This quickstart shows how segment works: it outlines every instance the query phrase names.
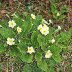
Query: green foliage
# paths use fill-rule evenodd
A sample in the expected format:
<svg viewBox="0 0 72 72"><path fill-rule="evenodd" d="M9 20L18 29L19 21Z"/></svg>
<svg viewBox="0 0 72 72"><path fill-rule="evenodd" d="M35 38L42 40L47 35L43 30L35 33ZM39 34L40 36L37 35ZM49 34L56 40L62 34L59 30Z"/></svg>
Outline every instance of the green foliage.
<svg viewBox="0 0 72 72"><path fill-rule="evenodd" d="M0 44L0 53L6 52L4 51L6 50L4 46L4 45Z"/></svg>
<svg viewBox="0 0 72 72"><path fill-rule="evenodd" d="M63 47L68 45L68 42L72 35L72 29L71 29L68 31L64 32L60 32L60 34L57 34L59 33L55 31L58 30L58 29L51 27L47 25L45 26L49 27L49 33L46 35L42 34L41 30L43 31L41 28L39 32L38 28L40 24L42 25L44 25L40 23L42 23L42 18L43 20L42 16L38 15L37 17L36 15L36 19L34 19L29 15L24 16L24 19L23 19L19 16L16 14L15 14L12 19L13 20L15 21L16 25L14 28L9 27L8 23L9 24L7 21L1 21L2 28L1 26L0 29L0 53L4 53L4 52L9 54L9 56L13 57L18 60L18 59L24 63L25 64L24 67L23 71L26 72L49 72L47 71L52 72L54 72L54 68L55 64L60 62L62 59L60 54L63 48ZM56 9L57 8L53 5L51 5L55 8L52 8L52 11L54 11L54 13L58 11L54 9ZM17 27L19 27L23 30L21 31L20 29L18 34ZM13 40L9 40L9 42L8 42L8 38L14 38L13 42L11 41ZM33 49L31 54L30 50L31 52L31 49L28 51L28 48L34 48ZM55 41L55 42L52 43L52 40L54 37ZM51 51L48 51L52 53L47 53L47 51L49 50ZM16 43L11 45L12 42L13 44L14 42ZM53 55L49 57L50 54L51 54ZM47 54L47 59L45 56ZM5 27L4 25L5 23Z"/></svg>
<svg viewBox="0 0 72 72"><path fill-rule="evenodd" d="M65 18L65 15L69 11L67 10L67 6L66 5L63 5L60 8L57 8L57 6L56 7L55 0L50 0L50 8L51 8L51 12L53 14L53 18L57 20L63 20ZM58 10L59 9L59 10Z"/></svg>
<svg viewBox="0 0 72 72"><path fill-rule="evenodd" d="M40 51L36 52L35 57L36 61L41 61L42 59L42 53L43 52Z"/></svg>
<svg viewBox="0 0 72 72"><path fill-rule="evenodd" d="M46 61L44 60L37 62L38 67L42 69L43 71L47 72L48 71L48 67Z"/></svg>
<svg viewBox="0 0 72 72"><path fill-rule="evenodd" d="M52 58L57 62L60 62L61 60L60 52L63 50L55 45L53 45L50 47L50 51L51 50L53 54Z"/></svg>
<svg viewBox="0 0 72 72"><path fill-rule="evenodd" d="M6 38L10 37L14 37L15 34L14 31L11 30L13 29L7 28L2 27L0 30L0 34L4 37Z"/></svg>
<svg viewBox="0 0 72 72"><path fill-rule="evenodd" d="M31 38L32 45L37 48L38 46L37 38L38 36L38 32L37 31L33 31Z"/></svg>

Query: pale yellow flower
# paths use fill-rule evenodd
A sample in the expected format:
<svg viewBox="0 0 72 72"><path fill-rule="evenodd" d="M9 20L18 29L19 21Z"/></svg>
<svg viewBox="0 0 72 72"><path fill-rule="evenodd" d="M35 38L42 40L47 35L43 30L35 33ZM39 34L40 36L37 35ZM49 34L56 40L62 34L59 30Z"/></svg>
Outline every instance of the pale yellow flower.
<svg viewBox="0 0 72 72"><path fill-rule="evenodd" d="M49 35L49 27L45 24L42 25L44 26L40 25L39 24L38 29L41 33L42 34L46 36L48 33Z"/></svg>
<svg viewBox="0 0 72 72"><path fill-rule="evenodd" d="M45 55L45 58L51 58L52 54L50 50L48 50Z"/></svg>
<svg viewBox="0 0 72 72"><path fill-rule="evenodd" d="M36 16L33 14L31 14L32 19L36 19Z"/></svg>
<svg viewBox="0 0 72 72"><path fill-rule="evenodd" d="M43 28L39 31L44 35L45 35L45 36L49 34L49 30L45 28Z"/></svg>
<svg viewBox="0 0 72 72"><path fill-rule="evenodd" d="M38 30L41 30L42 29L42 25L39 25L38 28Z"/></svg>
<svg viewBox="0 0 72 72"><path fill-rule="evenodd" d="M49 30L49 27L45 24L43 24L43 28L46 28L44 29Z"/></svg>
<svg viewBox="0 0 72 72"><path fill-rule="evenodd" d="M15 38L7 38L7 44L10 45L14 45L15 44L14 39Z"/></svg>
<svg viewBox="0 0 72 72"><path fill-rule="evenodd" d="M58 25L58 30L61 30L61 26Z"/></svg>
<svg viewBox="0 0 72 72"><path fill-rule="evenodd" d="M17 25L16 24L14 20L12 20L7 23L9 23L9 27L13 28Z"/></svg>
<svg viewBox="0 0 72 72"><path fill-rule="evenodd" d="M35 52L32 46L30 47L28 47L28 49L27 53L31 54L34 53L35 53Z"/></svg>
<svg viewBox="0 0 72 72"><path fill-rule="evenodd" d="M18 33L22 32L22 30L18 25L17 30Z"/></svg>
<svg viewBox="0 0 72 72"><path fill-rule="evenodd" d="M53 38L51 41L52 44L55 43L55 39Z"/></svg>
<svg viewBox="0 0 72 72"><path fill-rule="evenodd" d="M60 16L60 13L58 11L57 16Z"/></svg>

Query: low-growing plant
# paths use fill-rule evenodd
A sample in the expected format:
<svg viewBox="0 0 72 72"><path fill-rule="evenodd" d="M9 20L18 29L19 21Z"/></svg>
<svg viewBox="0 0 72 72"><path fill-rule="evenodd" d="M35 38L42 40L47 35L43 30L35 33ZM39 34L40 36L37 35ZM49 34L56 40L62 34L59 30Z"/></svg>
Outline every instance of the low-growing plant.
<svg viewBox="0 0 72 72"><path fill-rule="evenodd" d="M12 18L7 21L3 20L0 21L0 53L6 53L10 56L16 58L14 59L22 60L20 61L24 62L24 67L22 72L54 72L54 68L55 64L60 62L62 59L60 54L63 48L66 48L68 46L68 42L71 36L72 32L71 28L69 31L61 32L59 31L61 31L61 27L59 25L58 28L51 27L50 25L51 24L47 22L41 17L43 16L38 15L36 16L33 14L24 16L24 19L19 16L16 14L14 14Z"/></svg>
<svg viewBox="0 0 72 72"><path fill-rule="evenodd" d="M68 11L68 7L65 5L60 6L62 7L57 8L55 1L56 0L50 0L50 10L52 14L54 19L58 20L62 20L67 16L65 15Z"/></svg>

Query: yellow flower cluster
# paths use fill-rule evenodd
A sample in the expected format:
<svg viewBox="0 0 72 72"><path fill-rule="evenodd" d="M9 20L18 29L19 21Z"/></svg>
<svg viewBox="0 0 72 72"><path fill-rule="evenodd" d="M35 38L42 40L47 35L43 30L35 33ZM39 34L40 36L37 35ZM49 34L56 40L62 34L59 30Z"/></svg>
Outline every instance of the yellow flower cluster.
<svg viewBox="0 0 72 72"><path fill-rule="evenodd" d="M42 22L43 23L39 25L37 29L41 32L41 34L46 36L47 35L49 34L49 27L45 24L50 24L45 20L43 18ZM7 44L10 45L14 45L15 43L15 39L13 38L7 38ZM27 48L27 53L31 54L34 53L35 53L35 51L33 47L31 46ZM16 24L14 20L11 20L7 23L9 23L9 27L13 28L17 25ZM45 55L45 58L49 58L53 55L52 54L50 50L48 50ZM18 33L22 32L22 27L21 29L18 25L17 30ZM32 19L36 19L36 16L33 14L31 14ZM51 41L53 44L55 41L54 37ZM51 22L53 21L49 20L50 23L53 23ZM60 29L60 27L58 25L58 29ZM20 42L20 41L19 40L19 42Z"/></svg>
<svg viewBox="0 0 72 72"><path fill-rule="evenodd" d="M10 45L14 45L15 44L14 39L15 38L7 38L7 44ZM9 27L13 28L17 25L16 24L14 20L11 20L7 23L9 23ZM22 30L18 25L17 30L18 33L22 32Z"/></svg>

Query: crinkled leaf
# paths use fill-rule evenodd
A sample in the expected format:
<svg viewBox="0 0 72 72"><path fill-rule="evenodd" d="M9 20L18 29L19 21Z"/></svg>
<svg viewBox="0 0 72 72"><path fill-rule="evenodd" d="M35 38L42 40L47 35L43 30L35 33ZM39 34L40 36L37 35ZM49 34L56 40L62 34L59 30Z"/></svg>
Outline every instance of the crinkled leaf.
<svg viewBox="0 0 72 72"><path fill-rule="evenodd" d="M32 62L33 57L34 56L26 53L23 53L20 57L20 58L23 62L30 63Z"/></svg>
<svg viewBox="0 0 72 72"><path fill-rule="evenodd" d="M61 42L66 42L70 39L71 35L69 32L61 32L59 36L58 37L57 43L58 42L63 43Z"/></svg>
<svg viewBox="0 0 72 72"><path fill-rule="evenodd" d="M27 64L25 64L23 68L23 71L26 72L32 72L32 70L31 65Z"/></svg>
<svg viewBox="0 0 72 72"><path fill-rule="evenodd" d="M39 44L40 47L41 45L41 49L45 51L47 46L44 36L43 36L39 34L37 40Z"/></svg>
<svg viewBox="0 0 72 72"><path fill-rule="evenodd" d="M51 49L53 59L57 62L60 62L61 60L60 52L63 50L55 45L53 45L50 47L50 51Z"/></svg>
<svg viewBox="0 0 72 72"><path fill-rule="evenodd" d="M38 36L38 32L37 31L33 31L32 35L31 36L32 45L37 48L38 46L37 38Z"/></svg>
<svg viewBox="0 0 72 72"><path fill-rule="evenodd" d="M14 37L15 35L14 31L12 29L8 28L3 28L3 26L0 30L0 34L4 37L6 38L10 37Z"/></svg>
<svg viewBox="0 0 72 72"><path fill-rule="evenodd" d="M35 53L35 57L36 61L41 61L42 59L42 53L43 52L39 51Z"/></svg>
<svg viewBox="0 0 72 72"><path fill-rule="evenodd" d="M37 61L37 66L43 70L43 71L47 72L48 68L47 64L45 60L43 60L38 62Z"/></svg>

